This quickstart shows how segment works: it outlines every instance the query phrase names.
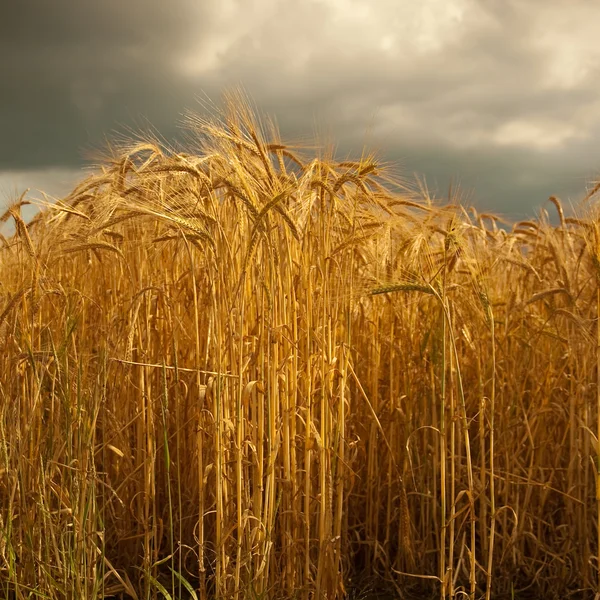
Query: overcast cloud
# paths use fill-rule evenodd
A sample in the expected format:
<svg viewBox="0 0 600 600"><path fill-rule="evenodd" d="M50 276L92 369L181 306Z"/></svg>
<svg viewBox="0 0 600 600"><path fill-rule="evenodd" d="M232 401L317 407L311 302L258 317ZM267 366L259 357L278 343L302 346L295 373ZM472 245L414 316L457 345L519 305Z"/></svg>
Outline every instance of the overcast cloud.
<svg viewBox="0 0 600 600"><path fill-rule="evenodd" d="M103 0L98 3L68 0L3 2L0 22L0 204L28 187L39 188L59 197L84 175L85 158L115 132L143 128L147 121L168 140L177 136L185 109L200 110L195 98L206 94L217 102L223 91L242 84L262 111L275 116L285 140L307 139L317 131L337 141L339 155L360 154L365 142L406 176L418 172L442 195L453 177L477 207L517 217L534 214L551 193L574 203L585 193L586 184L598 176L600 129L600 38L596 31L600 16L600 4L591 0L377 0L168 0Z"/></svg>

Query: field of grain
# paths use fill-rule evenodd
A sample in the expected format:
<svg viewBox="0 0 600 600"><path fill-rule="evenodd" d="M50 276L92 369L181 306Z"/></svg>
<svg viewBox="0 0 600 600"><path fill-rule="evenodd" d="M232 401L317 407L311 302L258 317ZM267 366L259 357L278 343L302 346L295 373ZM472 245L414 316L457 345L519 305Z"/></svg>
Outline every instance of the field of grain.
<svg viewBox="0 0 600 600"><path fill-rule="evenodd" d="M462 208L458 196L436 202L420 187L397 183L372 156L340 163L324 150L314 156L282 144L274 127L258 119L243 101L232 97L220 117L188 119L193 152L175 152L151 139L120 146L98 171L26 225L16 201L2 218L14 223L15 234L0 243L0 597L90 600L94 598L246 599L375 597L464 598L593 598L599 587L599 402L600 222L592 189L582 204L580 218L566 218L557 198L548 204L554 215L501 228L496 217Z"/></svg>

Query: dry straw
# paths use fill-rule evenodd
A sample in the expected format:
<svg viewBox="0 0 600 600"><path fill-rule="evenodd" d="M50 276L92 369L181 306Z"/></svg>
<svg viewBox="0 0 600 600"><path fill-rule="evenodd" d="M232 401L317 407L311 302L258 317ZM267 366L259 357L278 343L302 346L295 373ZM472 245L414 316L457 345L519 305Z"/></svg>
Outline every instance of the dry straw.
<svg viewBox="0 0 600 600"><path fill-rule="evenodd" d="M545 220L523 222L506 232L492 214L471 217L455 204L438 208L423 187L396 186L372 157L338 163L326 157L307 160L260 124L242 97L230 97L220 118L189 120L198 156L162 148L153 140L123 149L61 202L48 206L32 227L23 222L17 204L4 217L15 221L16 233L0 251L0 596L91 599L122 594L134 598L340 598L369 587L402 596L498 598L526 593L562 598L571 590L598 591L600 391L597 385L600 227L587 198L588 216L565 218L559 199L551 198L561 221L555 228Z"/></svg>

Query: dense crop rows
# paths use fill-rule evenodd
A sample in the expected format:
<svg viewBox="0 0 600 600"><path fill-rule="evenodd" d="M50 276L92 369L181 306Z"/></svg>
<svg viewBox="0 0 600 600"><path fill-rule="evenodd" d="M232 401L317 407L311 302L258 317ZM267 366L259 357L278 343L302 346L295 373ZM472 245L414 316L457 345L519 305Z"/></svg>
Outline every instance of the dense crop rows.
<svg viewBox="0 0 600 600"><path fill-rule="evenodd" d="M597 435L600 428L597 385L600 230L589 195L585 220L565 218L556 198L557 226L544 218L503 229L492 216L432 202L425 192L394 186L371 155L354 162L337 162L327 155L308 160L280 142L273 128L267 134L244 104L234 100L219 121L190 120L197 146L192 154L177 153L150 141L124 148L68 196L25 225L17 202L5 215L17 228L0 250L0 588L2 597L92 598L124 593L141 599L156 595L207 598L339 598L367 577L395 593L508 597L524 588L547 597L598 587Z"/></svg>

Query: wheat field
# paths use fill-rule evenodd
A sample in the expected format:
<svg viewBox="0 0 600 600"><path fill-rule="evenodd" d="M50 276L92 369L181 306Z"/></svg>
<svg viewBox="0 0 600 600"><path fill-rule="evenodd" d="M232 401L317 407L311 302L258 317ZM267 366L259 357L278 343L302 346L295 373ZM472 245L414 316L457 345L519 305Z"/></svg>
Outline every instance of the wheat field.
<svg viewBox="0 0 600 600"><path fill-rule="evenodd" d="M242 97L231 95L219 116L187 118L192 151L183 153L149 138L116 145L100 167L67 196L47 206L28 224L20 217L24 198L10 205L2 220L14 224L15 234L0 239L0 597L19 599L165 598L169 599L450 598L593 598L600 589L598 553L600 534L599 388L600 224L593 188L583 200L579 218L565 217L559 199L551 198L552 215L504 227L496 216L465 209L456 195L437 201L422 187L398 179L370 153L355 161L338 162L328 150L313 153L283 144L272 122L258 117Z"/></svg>

